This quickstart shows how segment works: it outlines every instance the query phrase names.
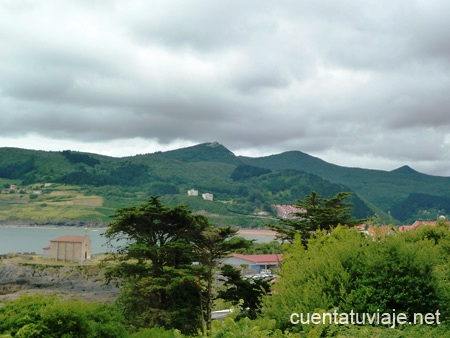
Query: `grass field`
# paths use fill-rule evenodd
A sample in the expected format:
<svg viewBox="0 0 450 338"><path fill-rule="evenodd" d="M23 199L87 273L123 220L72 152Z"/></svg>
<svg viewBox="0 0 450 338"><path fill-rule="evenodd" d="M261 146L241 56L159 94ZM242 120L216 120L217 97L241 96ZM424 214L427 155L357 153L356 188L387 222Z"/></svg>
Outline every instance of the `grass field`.
<svg viewBox="0 0 450 338"><path fill-rule="evenodd" d="M61 185L53 185L42 190L33 190L41 193L27 193L24 191L29 191L28 187L19 189L12 193L4 193L0 194L0 221L31 221L39 223L52 222L75 221L90 221L103 222L108 220L108 216L113 211L107 210L102 210L104 204L104 200L103 196L93 195L86 196L80 187Z"/></svg>

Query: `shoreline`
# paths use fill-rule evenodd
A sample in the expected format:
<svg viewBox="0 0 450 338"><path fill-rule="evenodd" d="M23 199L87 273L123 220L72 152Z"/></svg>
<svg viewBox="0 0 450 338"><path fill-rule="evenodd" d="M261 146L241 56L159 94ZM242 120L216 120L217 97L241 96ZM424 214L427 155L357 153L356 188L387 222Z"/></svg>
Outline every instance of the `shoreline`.
<svg viewBox="0 0 450 338"><path fill-rule="evenodd" d="M278 233L272 230L256 229L249 229L241 228L243 229L239 229L237 233L239 235L254 235L267 236L271 236L275 237L277 234Z"/></svg>
<svg viewBox="0 0 450 338"><path fill-rule="evenodd" d="M104 229L108 228L108 224L97 223L85 224L81 224L78 222L59 222L51 223L53 222L40 223L32 222L10 221L0 221L0 228L42 228L46 229L50 228L55 229L59 228L64 229L76 228L97 229Z"/></svg>
<svg viewBox="0 0 450 338"><path fill-rule="evenodd" d="M82 229L80 228L91 230L103 230L109 227L106 225L67 225L69 224L62 225L56 223L52 224L38 224L34 225L29 223L14 222L8 223L0 221L0 228L25 228L48 229ZM272 236L274 237L278 234L275 231L266 229L253 229L239 228L236 235L249 235L268 236Z"/></svg>

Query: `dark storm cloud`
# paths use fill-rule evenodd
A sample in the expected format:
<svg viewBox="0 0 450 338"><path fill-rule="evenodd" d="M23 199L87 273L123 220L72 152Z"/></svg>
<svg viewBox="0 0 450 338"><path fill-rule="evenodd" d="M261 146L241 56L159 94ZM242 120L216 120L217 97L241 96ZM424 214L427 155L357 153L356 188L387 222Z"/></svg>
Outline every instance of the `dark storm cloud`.
<svg viewBox="0 0 450 338"><path fill-rule="evenodd" d="M312 153L343 164L366 166L390 167L406 163L429 172L450 174L445 168L450 157L450 122L448 89L450 84L450 29L447 17L450 5L443 1L305 1L154 1L150 2L112 1L58 1L34 2L17 0L0 2L0 101L2 137L16 138L33 134L55 139L89 143L134 139L152 140L167 145L183 140L193 143L217 140L232 150L259 153L277 152L294 149Z"/></svg>

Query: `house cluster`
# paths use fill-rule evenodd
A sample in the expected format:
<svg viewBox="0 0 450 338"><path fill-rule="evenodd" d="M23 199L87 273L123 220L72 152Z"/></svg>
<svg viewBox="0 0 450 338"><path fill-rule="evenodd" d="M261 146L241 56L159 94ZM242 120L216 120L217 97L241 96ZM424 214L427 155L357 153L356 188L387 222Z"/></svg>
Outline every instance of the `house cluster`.
<svg viewBox="0 0 450 338"><path fill-rule="evenodd" d="M233 266L252 270L257 273L264 271L276 269L283 260L283 254L260 254L252 255L236 254L232 254L226 258L221 262L224 264L228 264Z"/></svg>
<svg viewBox="0 0 450 338"><path fill-rule="evenodd" d="M43 248L43 258L59 261L73 262L80 263L91 259L91 240L86 232L84 236L70 235L66 235L50 240L50 245Z"/></svg>
<svg viewBox="0 0 450 338"><path fill-rule="evenodd" d="M3 188L1 192L3 194L10 194L21 193L38 195L42 194L42 190L38 189L32 190L28 189L24 189L15 184L12 184L8 187L10 188Z"/></svg>
<svg viewBox="0 0 450 338"><path fill-rule="evenodd" d="M274 204L272 206L275 210L277 214L278 217L286 219L290 219L295 218L295 213L305 212L305 210L296 207L292 205Z"/></svg>
<svg viewBox="0 0 450 338"><path fill-rule="evenodd" d="M364 224L362 224L354 227L361 232L374 237L379 236L383 236L394 232L394 228L391 226L383 226ZM422 226L436 226L437 222L436 220L417 220L411 225L404 225L396 227L396 231L403 232L412 230ZM445 221L445 217L441 216L440 219ZM446 224L450 226L450 222L446 221Z"/></svg>
<svg viewBox="0 0 450 338"><path fill-rule="evenodd" d="M202 197L204 200L213 201L214 195L210 193L204 193L203 192ZM191 189L187 191L188 196L199 196L199 191L195 189Z"/></svg>

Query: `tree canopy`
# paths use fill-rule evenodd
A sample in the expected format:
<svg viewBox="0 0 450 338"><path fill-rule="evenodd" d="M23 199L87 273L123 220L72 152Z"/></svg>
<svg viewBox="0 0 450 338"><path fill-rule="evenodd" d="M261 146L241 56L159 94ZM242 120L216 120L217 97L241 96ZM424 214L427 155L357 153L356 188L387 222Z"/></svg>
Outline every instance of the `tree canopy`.
<svg viewBox="0 0 450 338"><path fill-rule="evenodd" d="M277 232L280 238L292 243L296 234L300 234L303 245L306 247L309 239L314 232L319 231L324 231L328 232L339 225L353 226L361 224L367 220L363 219L355 219L351 214L352 204L344 201L352 194L349 192L340 192L330 198L321 198L316 191L312 191L305 199L299 200L295 203L295 207L299 210L293 214L294 218L279 218L278 224L269 224L268 226Z"/></svg>
<svg viewBox="0 0 450 338"><path fill-rule="evenodd" d="M212 303L214 299L213 288L214 275L218 267L219 259L227 255L230 251L248 245L246 240L230 240L237 232L230 228L214 228L204 216L192 214L185 206L168 207L162 204L158 197L153 197L143 205L119 209L114 216L114 220L105 235L114 251L107 260L115 262L109 268L108 276L111 280L117 278L121 287L120 302L128 319L136 325L144 327L159 326L178 329L186 333L191 333L202 327L204 322L210 327Z"/></svg>
<svg viewBox="0 0 450 338"><path fill-rule="evenodd" d="M396 313L403 313L411 319L414 313L434 313L439 310L442 318L448 318L450 286L448 282L449 270L448 256L450 235L447 228L426 228L408 233L393 233L380 238L367 237L355 230L338 227L326 236L312 236L306 251L298 237L285 253L279 281L275 285L272 296L264 298L263 305L266 318L275 319L280 329L287 328L309 332L314 326L304 325L293 327L289 320L290 314L294 311L300 313L333 312L336 308L339 313Z"/></svg>

